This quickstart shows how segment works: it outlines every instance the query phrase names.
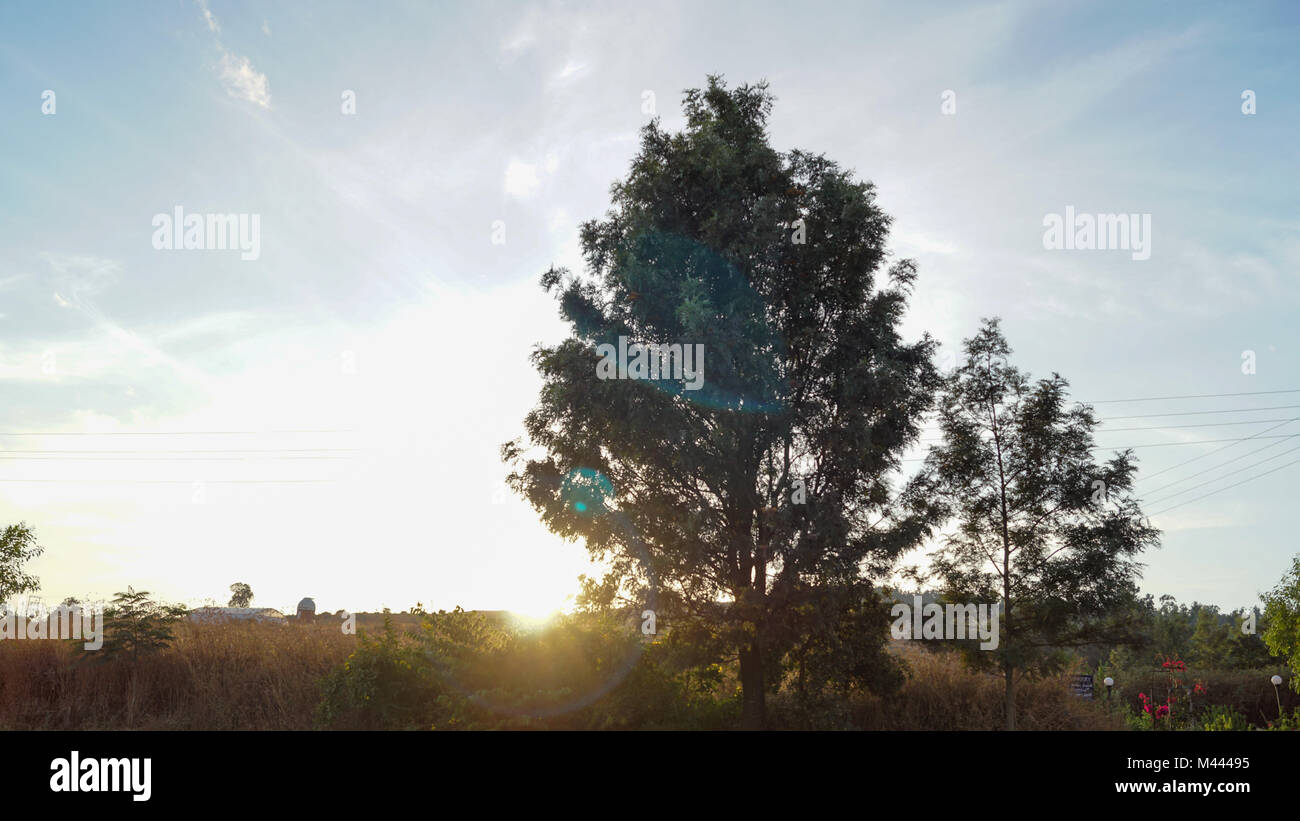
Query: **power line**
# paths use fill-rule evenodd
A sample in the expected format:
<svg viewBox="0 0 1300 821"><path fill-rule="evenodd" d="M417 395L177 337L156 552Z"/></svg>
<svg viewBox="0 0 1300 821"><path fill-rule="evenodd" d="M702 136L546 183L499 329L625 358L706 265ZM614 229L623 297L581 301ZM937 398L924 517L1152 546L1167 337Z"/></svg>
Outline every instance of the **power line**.
<svg viewBox="0 0 1300 821"><path fill-rule="evenodd" d="M1140 430L1172 430L1179 429L1277 423L1252 435L1238 438L1162 443L1148 443L1120 447L1112 446L1094 446L1091 450L1126 450L1140 448L1225 443L1223 447L1215 449L1138 479L1144 481L1220 452L1238 443L1258 439L1294 440L1299 434L1264 436L1269 432L1300 419L1293 417L1285 419L1274 419L1180 425L1113 428L1100 432L1118 432ZM1300 389L1285 390L1146 397L1127 399L1099 400L1082 404L1099 404L1284 394L1300 393ZM1103 422L1109 420L1251 412L1286 409L1293 409L1300 406L1288 405L1255 408L1224 409L1204 411L1160 413L1107 417L1097 420ZM1293 448L1268 458L1179 491L1154 502L1158 504L1199 488L1251 469L1299 449ZM1297 460L1150 514L1158 515L1271 474L1300 462ZM1169 488L1260 452L1281 442L1268 445L1160 487L1155 492ZM901 459L904 462L921 462L924 458ZM942 438L919 441L923 443L942 442Z"/></svg>
<svg viewBox="0 0 1300 821"><path fill-rule="evenodd" d="M1173 400L1208 398L1218 398L1244 396L1271 395L1293 393L1300 393L1300 388L1292 389L1265 391L1219 393L1192 395L1180 395L1145 397L1098 400L1081 400L1077 399L1071 400L1076 403L1088 405Z"/></svg>
<svg viewBox="0 0 1300 821"><path fill-rule="evenodd" d="M260 457L238 456L224 456L166 456L157 458L129 456L110 456L101 458L92 456L0 456L0 460L25 461L86 462L108 462L131 461L156 462L191 461L250 461L257 459L288 460L345 460L353 457L337 456L267 456Z"/></svg>
<svg viewBox="0 0 1300 821"><path fill-rule="evenodd" d="M215 453L227 454L238 453L284 453L357 452L358 448L283 448L261 449L217 448L213 449L180 449L160 450L138 449L114 450L72 450L0 450L0 454L167 454L192 454Z"/></svg>
<svg viewBox="0 0 1300 821"><path fill-rule="evenodd" d="M1098 431L1103 433L1127 431L1158 430L1167 430L1193 428L1227 426L1233 426L1257 424L1266 424L1274 422L1284 422L1295 421L1298 417L1294 417L1290 419L1270 419L1212 423L1204 423L1184 425L1153 426L1141 427L1115 428Z"/></svg>
<svg viewBox="0 0 1300 821"><path fill-rule="evenodd" d="M1278 424L1245 438L1233 440L1221 440L1229 443L1221 447L1166 468L1138 479L1138 482L1145 481L1167 472L1207 457L1226 449L1239 442L1259 438L1285 438L1285 435L1281 437L1266 437L1262 435L1296 420L1292 419ZM1213 440L1205 442L1210 444Z"/></svg>
<svg viewBox="0 0 1300 821"><path fill-rule="evenodd" d="M1201 415L1230 413L1251 412L1271 410L1300 408L1300 405L1287 405L1253 408L1228 409L1186 412L1176 412L1119 416L1110 416L1101 418L1097 421L1106 421L1122 419L1133 419L1172 416Z"/></svg>
<svg viewBox="0 0 1300 821"><path fill-rule="evenodd" d="M1118 428L1096 431L1100 433L1142 431L1157 431L1222 426L1230 426L1254 424L1267 424L1273 422L1287 423L1297 421L1300 417L1294 417L1289 419L1273 419L1223 423L1211 423L1195 425L1149 426ZM928 444L945 441L944 437L917 440L923 444ZM1091 448L1095 450L1124 449L1120 447L1107 445ZM1220 440L1203 440L1203 442L1236 441L1244 441L1252 437L1245 437L1240 439ZM1170 445L1195 444L1178 442L1176 443L1165 443ZM1160 445L1144 445L1128 447L1147 447Z"/></svg>
<svg viewBox="0 0 1300 821"><path fill-rule="evenodd" d="M1293 409L1300 408L1300 405L1284 405L1253 408L1238 408L1183 412L1174 412L1097 417L1096 421L1100 423L1117 420L1179 416L1198 415L1214 415L1234 413L1257 412L1284 409ZM931 433L941 431L941 425L922 425L921 431ZM1116 401L1131 401L1129 400L1112 400ZM1273 420L1258 420L1264 422ZM1154 427L1148 429L1161 429ZM1199 427L1194 425L1189 427Z"/></svg>
<svg viewBox="0 0 1300 821"><path fill-rule="evenodd" d="M1282 443L1278 441L1233 458L1225 462L1199 472L1191 474L1183 478L1160 487L1147 491L1149 493L1157 493L1167 488L1172 487L1188 480L1225 466L1239 460L1250 456ZM1282 441L1289 439L1293 439L1300 436L1300 434L1293 434L1280 437ZM1267 438L1276 438L1274 437L1264 437Z"/></svg>
<svg viewBox="0 0 1300 821"><path fill-rule="evenodd" d="M302 434L319 434L356 433L356 429L284 429L282 430L247 431L131 431L95 432L82 431L72 432L33 432L29 431L15 432L0 432L0 436L156 436L236 435Z"/></svg>
<svg viewBox="0 0 1300 821"><path fill-rule="evenodd" d="M1219 493L1273 473L1296 464L1300 464L1300 460L1295 460L1291 462L1252 477L1240 481L1222 488L1218 489L1162 510L1149 514L1151 516L1159 515L1215 494Z"/></svg>
<svg viewBox="0 0 1300 821"><path fill-rule="evenodd" d="M1274 455L1258 462L1221 475L1192 486L1160 499L1152 500L1150 504L1159 504L1190 491L1218 481L1241 472L1255 468L1267 462L1300 449L1300 446Z"/></svg>
<svg viewBox="0 0 1300 821"><path fill-rule="evenodd" d="M1093 446L1090 450L1122 450L1193 445L1219 443L1237 443L1245 441L1272 439L1291 439L1300 434L1269 436L1259 435L1272 429L1267 429L1259 434L1247 437L1225 439L1203 440L1197 440L1181 442L1147 443L1135 445L1117 446L1119 445ZM1220 448L1148 476L1139 478L1137 482L1146 479L1220 451L1226 448ZM924 461L924 458L910 458L901 461Z"/></svg>
<svg viewBox="0 0 1300 821"><path fill-rule="evenodd" d="M1300 388L1293 389L1266 391L1208 394L1197 395L1163 396L1126 399L1096 400L1083 404L1100 404L1172 400L1227 397L1238 396L1269 395L1291 393L1300 393Z"/></svg>
<svg viewBox="0 0 1300 821"><path fill-rule="evenodd" d="M1204 440L1196 440L1183 442L1149 443L1140 445L1118 446L1094 446L1090 450L1121 450L1143 448L1194 445L1226 442L1235 443L1257 439L1283 439L1290 438L1296 434L1290 435L1268 436L1257 435L1249 437L1226 439ZM1226 448L1220 448L1192 459L1143 478L1149 478L1182 465L1219 451Z"/></svg>
<svg viewBox="0 0 1300 821"><path fill-rule="evenodd" d="M116 484L249 484L295 484L318 483L332 483L336 481L331 479L214 479L192 480L149 480L127 479L6 479L0 479L0 482L11 483L101 483L106 482Z"/></svg>

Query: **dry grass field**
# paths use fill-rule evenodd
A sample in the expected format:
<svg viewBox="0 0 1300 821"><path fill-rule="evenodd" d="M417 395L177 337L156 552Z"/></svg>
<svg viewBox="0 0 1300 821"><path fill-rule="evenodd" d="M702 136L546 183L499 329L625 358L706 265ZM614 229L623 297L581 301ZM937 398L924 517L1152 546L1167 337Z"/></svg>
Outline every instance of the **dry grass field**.
<svg viewBox="0 0 1300 821"><path fill-rule="evenodd" d="M929 653L921 648L894 641L891 649L903 657L908 667L906 682L900 691L887 699L869 699L854 713L855 727L873 730L1001 730L1003 726L1003 706L1004 683L1001 676L974 672L963 667L953 653ZM1023 730L1124 730L1123 719L1106 711L1101 704L1078 698L1069 692L1067 675L1035 681L1021 680L1017 689L1017 726Z"/></svg>
<svg viewBox="0 0 1300 821"><path fill-rule="evenodd" d="M244 623L204 625L178 624L173 646L141 659L136 666L123 659L106 660L95 653L82 652L75 643L44 641L7 641L0 645L0 729L175 729L179 730L310 729L313 709L319 700L317 680L348 658L357 638L345 635L334 624L286 625Z"/></svg>
<svg viewBox="0 0 1300 821"><path fill-rule="evenodd" d="M314 625L233 623L218 625L178 624L174 644L135 663L81 652L76 644L46 641L7 641L0 644L0 729L303 730L312 728L313 712L320 700L319 679L345 662L358 641L328 621ZM965 670L951 654L934 654L896 642L893 650L906 660L908 671L903 690L887 698L853 699L846 707L853 726L882 730L995 730L1001 728L1001 678ZM1022 683L1020 690L1020 726L1027 730L1123 729L1123 722L1068 693L1064 678Z"/></svg>

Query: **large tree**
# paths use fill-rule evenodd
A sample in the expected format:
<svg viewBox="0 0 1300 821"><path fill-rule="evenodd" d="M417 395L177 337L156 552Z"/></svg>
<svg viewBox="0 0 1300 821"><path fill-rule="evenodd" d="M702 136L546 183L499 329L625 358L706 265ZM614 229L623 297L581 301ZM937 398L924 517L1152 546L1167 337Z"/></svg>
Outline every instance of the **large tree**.
<svg viewBox="0 0 1300 821"><path fill-rule="evenodd" d="M1000 603L1000 640L996 650L970 650L973 659L998 664L1005 678L1005 728L1016 729L1016 672L1042 672L1060 658L1061 648L1134 640L1131 614L1141 565L1135 559L1145 547L1157 544L1159 533L1144 517L1132 493L1136 464L1130 451L1117 452L1107 461L1094 460L1094 429L1098 423L1090 406L1068 402L1068 382L1058 374L1034 382L1006 360L1012 352L996 320L985 320L977 334L964 342L964 358L946 379L937 416L944 440L931 449L914 489L937 505L941 516L952 524L931 564L949 599L961 603Z"/></svg>
<svg viewBox="0 0 1300 821"><path fill-rule="evenodd" d="M605 587L638 604L652 600L677 632L700 635L739 658L745 726L763 726L766 692L790 650L809 650L809 635L821 630L822 647L871 597L870 582L925 533L926 521L897 505L891 478L906 447L919 439L919 423L937 384L930 337L906 343L898 332L916 271L910 260L887 263L886 238L891 219L876 205L874 188L820 155L771 148L766 127L773 100L764 83L730 88L713 76L706 88L684 92L685 129L669 134L656 121L646 126L628 177L612 185L612 210L581 228L586 275L553 268L541 277L572 329L567 340L535 350L532 361L545 382L537 405L524 420L528 440L503 445L503 457L514 466L511 485L533 504L550 530L568 538L582 538L593 557L610 563ZM704 358L693 373L647 375L630 366L631 379L601 378L602 354L618 348L621 336L635 358L638 344L703 346Z"/></svg>

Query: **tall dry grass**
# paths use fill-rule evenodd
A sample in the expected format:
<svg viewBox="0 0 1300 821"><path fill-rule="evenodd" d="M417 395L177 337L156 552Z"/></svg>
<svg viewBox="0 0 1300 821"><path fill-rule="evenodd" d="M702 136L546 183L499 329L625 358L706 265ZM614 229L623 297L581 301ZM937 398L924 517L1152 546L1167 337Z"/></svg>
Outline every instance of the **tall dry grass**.
<svg viewBox="0 0 1300 821"><path fill-rule="evenodd" d="M343 662L356 646L355 636L344 635L336 625L283 625L244 623L205 625L183 623L176 626L176 640L169 648L141 659L138 665L124 659L107 659L97 652L82 652L79 643L16 640L0 642L0 729L166 729L189 730L266 729L310 729L312 713L321 696L316 682L329 671Z"/></svg>
<svg viewBox="0 0 1300 821"><path fill-rule="evenodd" d="M321 698L320 679L344 662L357 645L356 637L342 634L335 624L328 622L318 625L233 623L217 625L178 624L173 646L141 659L138 665L81 650L78 643L21 640L0 642L0 730L35 729L305 730L311 728L314 711ZM966 670L954 654L935 654L898 642L894 648L908 665L907 680L899 692L886 698L860 698L831 706L843 719L840 726L872 730L997 730L1002 728L1002 678ZM1123 722L1097 704L1070 695L1064 676L1036 682L1023 682L1019 689L1019 727L1028 730L1124 729ZM802 726L781 721L781 696L773 702L774 726Z"/></svg>
<svg viewBox="0 0 1300 821"><path fill-rule="evenodd" d="M899 654L908 668L905 683L899 692L887 698L865 698L853 706L852 717L854 726L868 730L1001 730L1004 725L1004 679L1000 676L965 669L956 653L932 653L921 648L896 644L891 650ZM1017 728L1023 730L1126 730L1123 720L1102 703L1079 698L1069 691L1068 674L1033 681L1017 679Z"/></svg>

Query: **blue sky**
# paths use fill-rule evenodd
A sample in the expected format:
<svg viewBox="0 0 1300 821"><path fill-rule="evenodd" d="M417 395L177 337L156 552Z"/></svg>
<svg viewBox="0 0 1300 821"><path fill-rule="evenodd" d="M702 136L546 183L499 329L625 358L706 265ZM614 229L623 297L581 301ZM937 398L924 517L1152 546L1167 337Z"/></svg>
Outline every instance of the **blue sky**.
<svg viewBox="0 0 1300 821"><path fill-rule="evenodd" d="M1297 155L1298 13L1291 4L1101 3L903 4L298 4L177 1L145 5L4 4L0 18L0 447L0 522L27 520L48 550L35 564L47 597L110 595L128 584L188 603L225 598L229 582L248 581L261 604L285 607L310 594L323 609L461 605L540 612L562 605L587 565L583 549L550 536L523 502L505 495L496 447L516 435L539 387L526 354L565 333L536 278L553 263L578 267L577 223L605 212L609 184L628 170L648 97L667 128L680 125L680 93L718 72L734 83L768 80L778 100L770 124L774 146L821 151L878 185L880 204L895 217L892 252L919 260L920 275L907 333L932 332L949 350L989 315L1001 315L1018 364L1037 375L1061 372L1083 401L1246 392L1257 395L1097 404L1099 416L1194 415L1107 421L1100 444L1166 444L1138 450L1145 476L1225 446L1179 443L1250 436L1278 423L1223 423L1298 417L1297 409L1217 414L1203 411L1300 405L1299 389ZM1276 583L1295 553L1293 491L1297 465L1156 516L1165 545L1148 556L1144 590L1236 608ZM1288 463L1297 441L1257 439L1152 477L1154 511ZM1043 218L1070 206L1078 212L1150 214L1152 256L1139 262L1126 251L1045 250ZM155 250L151 219L179 205L188 213L259 214L262 252ZM1257 463L1258 467L1176 497L1171 493ZM1245 89L1255 92L1256 114L1241 112ZM955 114L940 110L944 91L955 92ZM351 90L357 113L342 114L342 93ZM1246 350L1255 351L1255 374L1241 372ZM505 243L491 242L493 222L505 223ZM42 113L43 91L54 91L55 112ZM1271 434L1300 433L1300 420Z"/></svg>

